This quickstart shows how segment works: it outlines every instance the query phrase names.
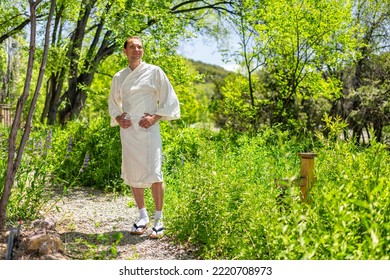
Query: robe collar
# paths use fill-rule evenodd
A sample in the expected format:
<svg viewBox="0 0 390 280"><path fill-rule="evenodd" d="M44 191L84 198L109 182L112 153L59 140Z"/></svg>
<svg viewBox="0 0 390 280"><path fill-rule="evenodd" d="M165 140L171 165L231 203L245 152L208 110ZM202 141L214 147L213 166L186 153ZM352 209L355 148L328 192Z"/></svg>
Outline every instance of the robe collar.
<svg viewBox="0 0 390 280"><path fill-rule="evenodd" d="M144 68L142 67L146 64L143 60L135 69L131 69L129 65L128 68L130 70L130 74L132 72L137 71L137 69L139 69Z"/></svg>

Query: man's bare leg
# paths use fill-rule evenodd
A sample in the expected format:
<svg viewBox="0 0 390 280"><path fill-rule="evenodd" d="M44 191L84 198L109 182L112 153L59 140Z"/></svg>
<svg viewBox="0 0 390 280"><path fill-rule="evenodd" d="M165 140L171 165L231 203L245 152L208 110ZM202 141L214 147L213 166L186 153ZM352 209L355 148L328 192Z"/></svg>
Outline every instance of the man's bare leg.
<svg viewBox="0 0 390 280"><path fill-rule="evenodd" d="M146 189L140 188L136 188L132 187L131 189L132 189L133 196L135 200L136 204L139 210L140 209L145 208L144 194L144 190Z"/></svg>
<svg viewBox="0 0 390 280"><path fill-rule="evenodd" d="M156 182L152 184L152 193L155 205L156 211L162 211L163 205L164 187L164 186L163 182Z"/></svg>
<svg viewBox="0 0 390 280"><path fill-rule="evenodd" d="M162 237L162 236L164 232L164 223L162 222L163 214L162 216L163 202L164 190L164 186L163 182L156 182L152 184L152 193L155 204L156 212L155 211L154 221L154 225L152 233L150 236L151 238L156 239Z"/></svg>
<svg viewBox="0 0 390 280"><path fill-rule="evenodd" d="M133 234L142 234L147 228L148 222L149 224L149 219L147 211L145 207L144 194L145 189L141 188L135 188L131 187L134 199L139 210L139 220L133 226L131 232Z"/></svg>

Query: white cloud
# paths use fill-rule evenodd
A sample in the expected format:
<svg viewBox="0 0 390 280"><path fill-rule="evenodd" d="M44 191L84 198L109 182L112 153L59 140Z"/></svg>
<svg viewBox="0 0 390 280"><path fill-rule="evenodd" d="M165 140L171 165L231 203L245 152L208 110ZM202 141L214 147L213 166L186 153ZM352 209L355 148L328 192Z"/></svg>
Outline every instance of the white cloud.
<svg viewBox="0 0 390 280"><path fill-rule="evenodd" d="M223 67L223 68L228 71L237 72L240 70L240 66L236 64L224 64L219 66Z"/></svg>

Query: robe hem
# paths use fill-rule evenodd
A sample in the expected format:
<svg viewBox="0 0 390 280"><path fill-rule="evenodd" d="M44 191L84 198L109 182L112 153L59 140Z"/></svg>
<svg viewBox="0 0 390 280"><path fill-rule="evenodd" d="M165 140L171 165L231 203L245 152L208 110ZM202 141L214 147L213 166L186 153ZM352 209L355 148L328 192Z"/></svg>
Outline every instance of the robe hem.
<svg viewBox="0 0 390 280"><path fill-rule="evenodd" d="M156 181L148 183L133 183L129 182L126 180L124 180L124 184L125 184L131 187L135 188L139 188L146 189L151 187L153 183L161 183L165 182L163 180L159 181Z"/></svg>

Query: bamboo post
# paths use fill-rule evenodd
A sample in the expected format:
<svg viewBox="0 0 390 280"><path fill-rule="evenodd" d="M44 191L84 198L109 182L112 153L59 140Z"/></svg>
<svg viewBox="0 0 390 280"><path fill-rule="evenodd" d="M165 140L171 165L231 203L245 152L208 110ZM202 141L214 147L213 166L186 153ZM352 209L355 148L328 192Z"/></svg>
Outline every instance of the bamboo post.
<svg viewBox="0 0 390 280"><path fill-rule="evenodd" d="M301 177L300 181L301 199L304 203L308 202L308 195L312 186L314 182L314 158L318 155L315 153L298 153L301 159Z"/></svg>
<svg viewBox="0 0 390 280"><path fill-rule="evenodd" d="M11 107L8 105L4 104L0 104L0 123L1 123L5 126L11 126L12 122L11 115Z"/></svg>

